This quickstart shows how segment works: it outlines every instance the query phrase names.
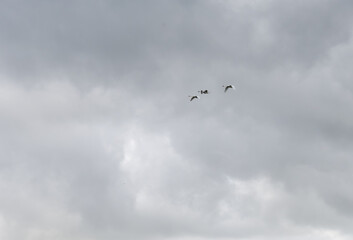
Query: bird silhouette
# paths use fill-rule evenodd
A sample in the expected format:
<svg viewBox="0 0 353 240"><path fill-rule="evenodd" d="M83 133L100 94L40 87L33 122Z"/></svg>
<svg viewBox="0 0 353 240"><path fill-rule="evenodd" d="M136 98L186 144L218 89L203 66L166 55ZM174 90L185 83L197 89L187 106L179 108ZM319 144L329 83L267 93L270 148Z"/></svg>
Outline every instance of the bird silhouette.
<svg viewBox="0 0 353 240"><path fill-rule="evenodd" d="M202 94L209 94L208 90L199 90L201 91L197 91L200 92Z"/></svg>
<svg viewBox="0 0 353 240"><path fill-rule="evenodd" d="M231 88L234 89L236 88L232 85L223 86L225 85L221 86L225 88L224 91L224 92L228 92L226 91Z"/></svg>
<svg viewBox="0 0 353 240"><path fill-rule="evenodd" d="M191 97L190 101L193 101L195 99L199 99L199 96L193 95L195 96L188 96Z"/></svg>

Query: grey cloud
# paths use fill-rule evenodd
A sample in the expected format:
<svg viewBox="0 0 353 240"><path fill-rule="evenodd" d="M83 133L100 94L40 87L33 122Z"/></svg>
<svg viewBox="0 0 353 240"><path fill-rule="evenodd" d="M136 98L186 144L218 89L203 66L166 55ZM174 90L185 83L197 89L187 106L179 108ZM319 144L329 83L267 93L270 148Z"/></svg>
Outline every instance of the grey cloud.
<svg viewBox="0 0 353 240"><path fill-rule="evenodd" d="M349 187L352 169L350 144L352 139L352 93L350 59L352 46L350 2L346 1L180 1L60 1L48 2L2 1L0 28L4 34L0 41L1 56L0 103L0 188L3 193L0 198L0 236L10 240L23 239L203 239L347 239L352 236L351 206L352 192ZM189 102L188 96L206 88L211 92L197 101ZM225 94L222 88L223 84L234 84L237 90Z"/></svg>

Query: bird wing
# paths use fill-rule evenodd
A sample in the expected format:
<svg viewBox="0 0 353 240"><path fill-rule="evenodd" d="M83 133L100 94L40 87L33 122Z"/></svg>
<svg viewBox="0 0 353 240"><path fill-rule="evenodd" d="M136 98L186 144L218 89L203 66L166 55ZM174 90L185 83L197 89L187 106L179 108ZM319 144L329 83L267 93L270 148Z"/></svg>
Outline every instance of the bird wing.
<svg viewBox="0 0 353 240"><path fill-rule="evenodd" d="M234 89L234 86L232 85L228 85L227 87L226 85L225 92L230 88Z"/></svg>

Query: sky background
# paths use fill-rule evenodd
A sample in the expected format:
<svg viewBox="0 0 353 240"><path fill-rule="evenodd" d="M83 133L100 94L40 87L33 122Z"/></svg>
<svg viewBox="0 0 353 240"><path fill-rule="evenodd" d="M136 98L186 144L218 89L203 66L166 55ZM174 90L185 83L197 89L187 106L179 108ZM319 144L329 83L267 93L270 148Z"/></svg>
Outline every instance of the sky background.
<svg viewBox="0 0 353 240"><path fill-rule="evenodd" d="M52 0L0 0L0 238L6 240L249 240L348 240L353 238L353 67L353 2L349 0L102 0ZM189 96L207 88L211 93L191 102ZM236 89L225 94L222 87L232 83Z"/></svg>

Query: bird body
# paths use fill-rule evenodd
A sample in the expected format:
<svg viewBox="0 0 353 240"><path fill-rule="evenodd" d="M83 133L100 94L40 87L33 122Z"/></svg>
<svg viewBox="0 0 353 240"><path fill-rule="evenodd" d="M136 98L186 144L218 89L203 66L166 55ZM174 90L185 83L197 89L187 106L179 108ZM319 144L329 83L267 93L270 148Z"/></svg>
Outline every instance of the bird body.
<svg viewBox="0 0 353 240"><path fill-rule="evenodd" d="M199 96L193 95L195 96L188 96L191 97L190 101L193 101L195 99L199 99Z"/></svg>
<svg viewBox="0 0 353 240"><path fill-rule="evenodd" d="M232 85L228 85L226 86L222 86L225 88L224 91L224 92L228 92L226 91L231 88L231 89L235 89L236 88Z"/></svg>
<svg viewBox="0 0 353 240"><path fill-rule="evenodd" d="M209 94L208 90L199 90L201 91L197 91L200 92L202 94Z"/></svg>

